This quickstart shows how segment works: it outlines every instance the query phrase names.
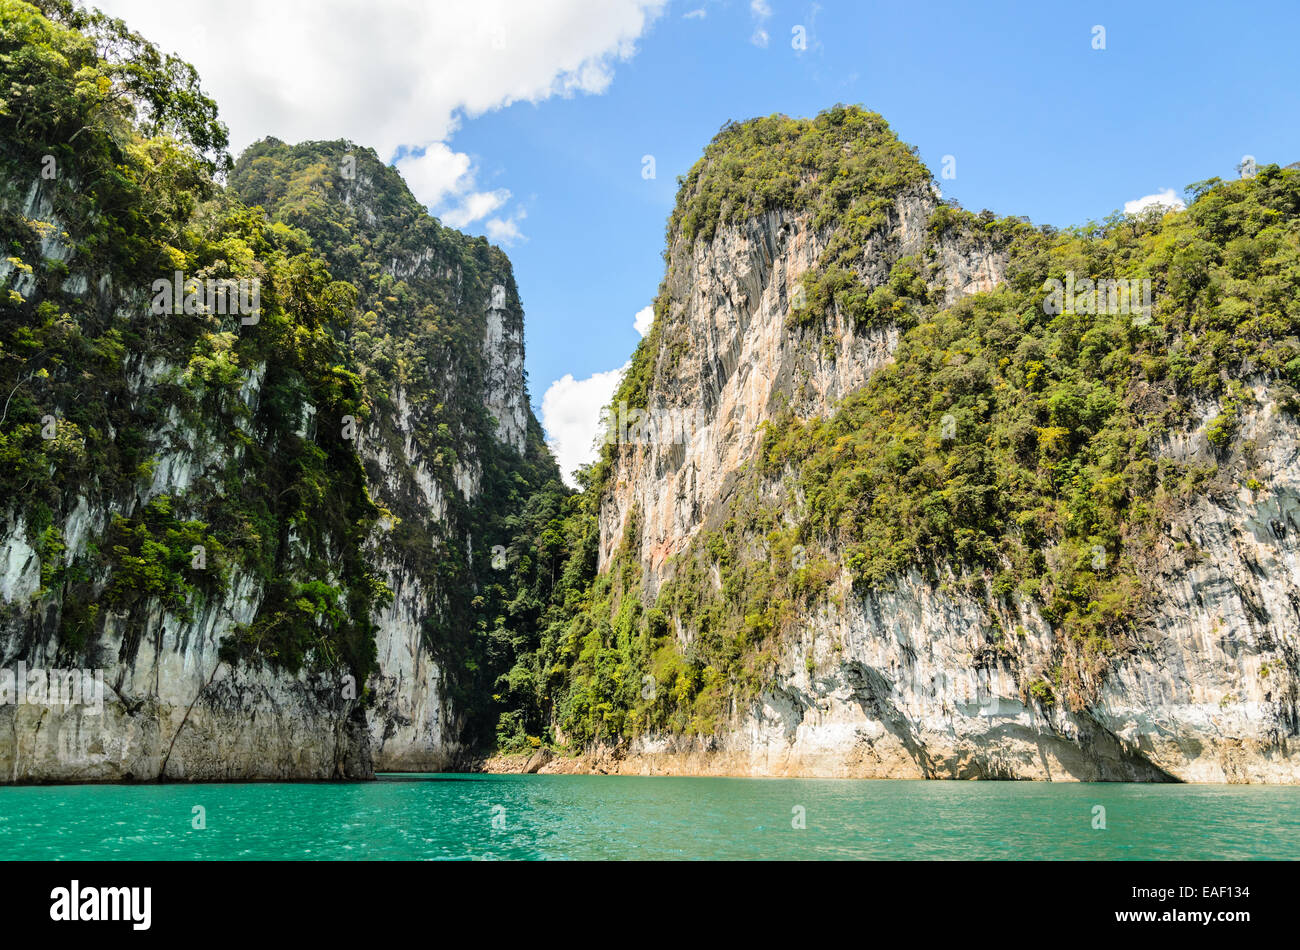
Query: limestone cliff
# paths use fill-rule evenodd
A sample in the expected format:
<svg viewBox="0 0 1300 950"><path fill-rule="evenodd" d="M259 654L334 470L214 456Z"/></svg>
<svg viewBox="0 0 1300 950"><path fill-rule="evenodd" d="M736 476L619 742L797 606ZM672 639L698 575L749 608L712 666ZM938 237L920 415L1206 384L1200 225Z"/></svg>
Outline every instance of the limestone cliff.
<svg viewBox="0 0 1300 950"><path fill-rule="evenodd" d="M394 169L384 166L373 152L342 141L291 147L270 139L249 149L235 166L230 187L247 203L264 207L274 218L307 233L335 273L362 289L364 315L350 338L378 411L357 439L374 498L390 512L392 529L377 540L374 553L395 598L379 617L376 638L381 667L369 683L368 718L376 769L434 771L455 766L471 743L465 709L454 709L445 668L465 662L464 653L435 653L434 647L465 633L447 627L466 622L474 581L440 572L439 563L451 552L472 571L477 542L481 569L495 546L482 529L483 505L501 505L503 497L483 498L485 484L500 482L514 458L531 455L554 467L542 447L525 388L522 310L508 259L500 250L443 227L424 212Z"/></svg>
<svg viewBox="0 0 1300 950"><path fill-rule="evenodd" d="M151 86L148 109L134 84L143 76L104 60L84 36L111 35L116 54L150 59L151 46L117 22L73 13L55 23L26 5L6 5L0 38L57 53L44 60L6 61L4 81L46 97L43 125L20 103L0 120L0 221L9 251L0 265L0 372L5 398L0 417L5 496L0 505L0 783L365 778L378 769L439 770L455 766L483 731L483 682L499 672L482 655L480 594L502 531L497 511L556 474L529 408L524 376L522 311L508 260L499 249L441 226L416 202L396 171L351 143L258 143L219 185L224 133L191 74L177 68ZM77 93L91 73L116 94L101 100ZM171 108L166 129L139 118ZM68 696L83 672L97 688ZM245 292L225 299L223 281Z"/></svg>
<svg viewBox="0 0 1300 950"><path fill-rule="evenodd" d="M595 489L603 602L569 628L591 644L553 715L559 736L588 750L547 770L881 777L1294 783L1300 779L1298 697L1300 681L1300 459L1294 369L1263 372L1294 357L1295 286L1275 283L1290 316L1257 349L1286 355L1236 364L1203 354L1198 300L1157 253L1144 260L1156 283L1154 307L1071 310L1053 322L1041 284L1054 273L1039 250L1056 242L1063 261L1089 241L951 209L918 182L875 205L876 224L848 256L828 261L854 211L824 214L810 180L832 181L854 142L830 138L825 115L812 124L776 118L726 129L684 185L668 236L667 275L651 331L610 414L609 443ZM814 136L819 152L786 200L738 211L738 167L796 151ZM1074 500L1059 504L1055 437L1075 439L1074 484L1109 466L1132 492L1104 516ZM1232 184L1226 202L1270 202L1278 189L1280 258L1294 254L1296 176L1273 169L1269 181ZM887 569L859 551L882 551L892 518L928 518L943 535L890 552L900 567ZM1110 418L1064 418L1035 376L1059 373L1062 392L1091 392ZM855 303L893 282L900 260L924 276L905 308L874 310ZM1053 343L1070 323L1072 340L1114 333L1109 366L1075 372L1079 351ZM937 485L926 513L879 511L885 478L913 479L918 487L896 496L911 505L924 485ZM1123 241L1204 224L1197 205L1183 216L1112 226ZM800 319L807 293L833 265L849 271L816 320ZM1115 436L1133 450L1128 468L1089 447ZM1148 372L1117 376L1114 352L1130 350ZM1160 374L1181 361L1199 362L1201 384ZM1013 484L992 469L1019 458L1026 468ZM639 696L601 674L602 663L614 663ZM854 426L869 423L881 438L859 448ZM633 406L634 426L619 428L620 399ZM625 703L625 719L587 713ZM1031 478L1046 496L1023 502Z"/></svg>
<svg viewBox="0 0 1300 950"><path fill-rule="evenodd" d="M728 727L715 737L686 737L657 733L636 738L626 749L602 749L579 761L578 768L641 774L720 774L841 777L1294 783L1300 779L1295 750L1297 727L1297 632L1300 628L1300 564L1294 536L1300 523L1300 430L1260 389L1262 408L1245 422L1245 435L1266 447L1265 469L1272 478L1268 492L1232 491L1197 502L1170 526L1166 543L1150 558L1152 588L1159 592L1132 646L1105 675L1095 696L1083 709L1045 706L1025 694L1029 679L1052 665L1058 637L1033 604L1018 600L1009 605L958 591L951 573L934 580L912 571L884 592L863 595L839 578L826 602L799 618L797 634L783 648L772 682L752 703L736 703ZM1203 424L1167 446L1171 454L1213 459ZM1173 550L1185 544L1202 555L1191 567ZM1013 628L1022 632L1009 647L1000 631Z"/></svg>
<svg viewBox="0 0 1300 950"><path fill-rule="evenodd" d="M674 350L683 354L672 370L674 384L655 387L648 395L645 417L682 421L675 434L665 431L641 440L636 451L621 454L611 491L602 498L600 564L605 568L621 536L628 511L640 510L641 548L648 553L652 578L657 576L666 559L681 552L716 501L729 475L755 456L763 425L783 406L806 418L827 415L844 396L861 387L876 368L888 361L899 338L896 325L859 332L848 315L837 311L816 331L790 331L789 317L797 305L801 278L815 267L830 241L833 227L815 229L810 212L774 211L720 228L711 241L691 246L681 234L674 236L669 258L664 334L657 340L662 353ZM862 252L862 279L867 286L884 284L895 261L911 256L932 253L945 301L994 288L1006 265L1006 253L971 235L944 234L932 247L926 228L937 203L927 187L897 196L880 231L871 237Z"/></svg>
<svg viewBox="0 0 1300 950"><path fill-rule="evenodd" d="M386 270L410 281L464 282L455 296L456 318L489 369L453 365L430 353L438 378L417 396L374 376L376 410L354 439L367 473L370 496L388 511L368 543L377 572L393 594L374 616L377 667L368 681L348 690L339 675L289 674L262 664L224 663L219 649L232 632L253 623L265 594L265 579L234 572L220 592L196 598L193 617L152 602L123 616L108 612L81 656L70 654L58 635L65 606L58 590L41 585L52 566L33 538L27 511L9 509L0 546L5 617L0 667L7 669L102 669L106 680L103 706L0 705L0 775L6 781L223 780L364 777L376 769L439 770L461 761L466 723L452 708L442 659L434 655L431 619L446 611L446 592L433 577L439 545L472 546L469 519L479 499L483 464L500 465L500 454L523 452L530 424L522 365L522 318L506 260L482 244L492 268L470 281L455 259L462 239L430 222L432 242L389 261ZM124 496L103 499L87 486L59 484L66 506L52 511L51 526L63 540L57 556L69 567L105 542L115 518L135 518L160 496L177 498L220 473L241 447L220 445L205 428L172 419L145 435L153 455L150 481ZM428 437L435 387L440 401L489 406L488 441L463 429L460 458L447 466ZM78 263L53 204L54 185L34 181L25 188L13 181L25 223L46 235L41 258ZM144 359L128 366L128 399L141 402L184 373L182 361ZM238 392L250 417L258 414L265 364L250 367ZM100 276L89 273L69 280L85 294L85 307L105 305L87 286L115 293ZM303 411L301 422L311 440L338 439ZM33 291L17 272L11 286ZM62 406L48 405L45 411L62 417Z"/></svg>

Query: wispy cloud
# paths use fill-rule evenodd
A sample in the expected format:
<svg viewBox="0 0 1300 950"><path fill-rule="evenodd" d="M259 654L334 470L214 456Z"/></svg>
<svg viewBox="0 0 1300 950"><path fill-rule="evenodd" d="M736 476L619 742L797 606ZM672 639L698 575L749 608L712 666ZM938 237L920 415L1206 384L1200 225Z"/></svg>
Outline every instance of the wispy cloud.
<svg viewBox="0 0 1300 950"><path fill-rule="evenodd" d="M526 239L522 233L519 224L526 216L526 212L522 209L517 209L508 217L497 217L490 219L486 222L486 235L492 241L500 245L510 246Z"/></svg>
<svg viewBox="0 0 1300 950"><path fill-rule="evenodd" d="M750 9L754 19L754 31L749 42L761 48L766 48L769 44L770 38L765 25L772 15L771 6L764 0L751 0Z"/></svg>

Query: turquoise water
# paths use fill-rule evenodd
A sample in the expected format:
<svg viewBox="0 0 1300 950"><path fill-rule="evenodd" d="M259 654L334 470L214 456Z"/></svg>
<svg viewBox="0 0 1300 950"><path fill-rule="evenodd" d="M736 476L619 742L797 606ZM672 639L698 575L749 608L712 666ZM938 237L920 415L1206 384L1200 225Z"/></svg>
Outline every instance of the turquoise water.
<svg viewBox="0 0 1300 950"><path fill-rule="evenodd" d="M0 859L116 859L143 860L236 859L380 860L385 859L507 860L530 859L1300 859L1300 788L1186 785L1047 784L555 776L384 776L375 783L344 784L0 788ZM1105 830L1093 829L1096 805L1105 808ZM196 806L203 808L206 829L195 830Z"/></svg>

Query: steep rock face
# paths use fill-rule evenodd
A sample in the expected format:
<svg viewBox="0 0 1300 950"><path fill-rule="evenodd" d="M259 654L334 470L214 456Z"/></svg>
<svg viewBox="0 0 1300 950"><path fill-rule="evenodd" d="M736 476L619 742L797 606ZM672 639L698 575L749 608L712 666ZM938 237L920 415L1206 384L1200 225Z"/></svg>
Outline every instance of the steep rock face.
<svg viewBox="0 0 1300 950"><path fill-rule="evenodd" d="M939 584L913 571L885 592L860 595L842 576L819 609L800 618L798 637L785 645L772 686L751 703L733 704L727 725L718 735L698 739L659 733L636 738L627 749L599 749L575 762L556 761L549 771L580 769L633 774L706 774L888 778L1295 783L1300 776L1295 747L1300 691L1300 559L1295 537L1300 514L1300 429L1273 404L1262 384L1255 392L1262 408L1243 421L1244 434L1265 449L1260 469L1269 476L1269 490L1206 498L1176 523L1150 581L1159 594L1136 641L1101 679L1096 699L1082 711L1032 701L1026 685L1052 663L1055 636L1034 605L1018 598L1013 609L963 590L949 570ZM1204 427L1219 411L1205 406L1202 426L1168 443L1167 452L1192 461L1212 458ZM1200 552L1191 561L1174 546ZM1009 643L1000 631L1018 631Z"/></svg>
<svg viewBox="0 0 1300 950"><path fill-rule="evenodd" d="M1300 520L1300 426L1280 408L1267 385L1257 382L1252 391L1258 408L1242 420L1241 435L1259 448L1255 468L1267 481L1267 489L1228 484L1205 496L1175 521L1164 548L1153 559L1151 585L1162 593L1144 626L1142 647L1127 656L1102 683L1096 718L1149 759L1186 781L1292 783L1300 780L1296 746L1300 692L1300 556L1296 533ZM1202 425L1167 444L1168 456L1206 463L1214 456L1205 428L1220 414L1219 406L1201 406Z"/></svg>
<svg viewBox="0 0 1300 950"><path fill-rule="evenodd" d="M155 600L127 615L108 615L85 653L74 657L60 645L60 616L71 610L58 592L42 588L43 572L80 563L106 537L115 518L136 519L159 497L180 497L238 462L243 444L212 436L207 421L197 427L173 412L146 437L153 461L148 481L124 496L65 485L70 503L52 517L63 550L41 553L24 510L8 510L0 542L0 669L10 672L79 669L102 672L103 699L64 706L46 703L38 693L15 705L14 685L0 709L0 782L222 781L363 778L378 770L441 770L462 761L464 722L452 709L443 661L434 656L429 619L447 611L445 592L429 582L441 544L471 543L464 521L482 489L484 463L495 465L499 451L522 452L531 418L524 386L522 317L505 257L496 252L496 267L470 286L459 264L455 232L435 231L453 241L391 257L386 272L457 289L458 322L482 364L435 363L439 398L486 406L495 421L490 441L462 440L456 459L430 458L428 397L396 383L376 400L379 408L354 439L369 476L371 495L394 514L382 520L368 555L394 596L374 616L377 669L363 685L318 672L287 673L258 662L231 664L218 655L225 640L254 621L265 598L266 579L233 572L223 589L192 601L193 616L183 616ZM73 272L64 285L86 309L144 313L149 299L140 293L121 299L108 275L80 271L65 224L55 211L55 183L37 182L10 192L11 208L42 236L41 253L46 261L71 261ZM142 361L131 371L126 389L136 405L185 374L185 364L161 357ZM258 416L264 364L247 368L239 395L248 419ZM301 436L321 443L339 436L317 423L308 400L296 409ZM363 193L370 182L364 169L359 187L341 199L374 223L384 221ZM6 261L5 282L31 295L35 280ZM393 524L405 519L407 545L393 539ZM424 554L412 559L411 531L418 533ZM261 438L246 422L239 423L246 437Z"/></svg>
<svg viewBox="0 0 1300 950"><path fill-rule="evenodd" d="M526 450L529 410L524 382L524 353L522 320L517 310L512 310L506 306L506 287L502 284L495 284L487 312L487 325L483 341L483 348L487 363L486 389L488 410L497 421L496 434L498 441L520 453Z"/></svg>
<svg viewBox="0 0 1300 950"><path fill-rule="evenodd" d="M453 551L472 570L485 481L515 458L528 454L531 418L524 376L523 314L508 259L497 249L438 225L416 201L395 171L379 162L373 152L342 141L292 146L268 139L240 157L231 185L246 203L263 205L274 218L306 231L335 274L357 285L367 312L354 341L376 409L357 438L374 499L393 515L375 544L375 555L395 598L377 619L378 670L367 685L371 699L367 714L376 769L437 771L460 764L466 746L464 711L453 710L446 670L453 656L434 654L440 624L463 624L472 582L452 583L438 572L438 561Z"/></svg>
<svg viewBox="0 0 1300 950"><path fill-rule="evenodd" d="M75 670L59 640L59 619L68 606L42 587L43 572L73 566L106 532L113 519L137 517L155 498L183 493L199 479L216 476L228 461L225 450L209 433L186 424L173 411L150 439L156 453L151 478L129 497L96 495L92 486L68 486L73 502L56 528L66 547L43 557L30 541L25 511L9 511L0 540L0 684L6 699L0 706L0 783L171 781L317 780L371 776L370 751L358 702L345 698L342 684L319 674L288 675L262 666L231 666L218 655L224 638L255 619L264 591L264 581L235 571L220 595L200 599L193 616L183 617L154 600L141 613L110 615ZM41 246L47 260L75 261L65 226L54 210L53 185L36 180L28 190L20 213L45 237ZM95 281L76 273L64 284L91 310L106 306L143 314L146 299L138 295L123 301L112 292L108 274ZM125 388L134 403L148 398L153 388L176 378L183 368L162 359L141 362L129 371ZM250 416L257 411L265 365L249 369L239 395ZM81 687L72 703L52 702L55 678L72 676ZM58 687L68 699L74 680L62 678ZM22 284L31 294L34 281Z"/></svg>
<svg viewBox="0 0 1300 950"><path fill-rule="evenodd" d="M671 247L666 290L670 304L664 318L672 328L661 337L658 378L643 414L633 415L617 407L607 422L607 440L619 440L618 467L612 490L603 497L600 524L600 568L607 566L632 509L641 511L640 532L653 584L668 558L683 551L716 500L726 495L727 477L754 457L765 421L786 405L802 418L825 416L846 395L861 387L875 370L890 359L899 337L896 326L860 330L840 312L815 333L790 328L789 319L802 291L799 281L821 259L834 229L815 229L811 214L776 210L738 224L722 226L712 240L691 245L679 234ZM987 241L952 231L929 243L926 228L937 202L926 188L899 195L888 215L888 225L867 242L859 267L867 287L882 284L899 258L929 253L938 270L941 293L948 302L995 287L1006 267L1006 254Z"/></svg>
<svg viewBox="0 0 1300 950"><path fill-rule="evenodd" d="M840 562L824 594L802 608L778 643L764 686L750 700L734 677L719 687L725 701L716 721L674 732L652 727L620 742L596 742L578 759L551 762L547 771L1109 781L1300 782L1300 572L1296 538L1300 432L1291 388L1276 376L1256 378L1231 398L1249 411L1202 396L1190 412L1192 424L1172 430L1153 451L1155 471L1167 460L1181 471L1216 472L1201 493L1176 506L1155 545L1127 553L1140 567L1145 606L1105 662L1088 661L1076 699L1066 702L1049 685L1063 658L1080 650L1024 591L993 591L994 571L972 573L941 560L864 591ZM889 323L861 330L834 306L812 333L791 319L803 279L835 239L835 222L817 231L811 212L776 210L719 225L707 242L672 233L645 393L646 417L633 416L630 437L619 430L599 499L599 565L624 585L630 572L640 576L642 604L665 611L676 651L689 664L715 613L693 628L678 621L676 605L726 598L719 554L702 550L701 537L749 511L776 512L776 526L792 526L809 503L791 473L757 476L764 425L785 411L802 420L832 416L838 403L894 360L901 330ZM1009 254L975 227L934 227L938 204L925 189L901 193L853 266L865 290L881 286L902 257L924 257L932 298L949 307L969 295L990 292L1008 277ZM655 597L693 561L707 568L665 602ZM761 534L724 554L732 561L767 557ZM1049 565L1066 557L1050 542L1041 551ZM1220 423L1234 418L1231 441ZM1142 382L1130 391L1141 407Z"/></svg>
<svg viewBox="0 0 1300 950"><path fill-rule="evenodd" d="M1293 783L1298 779L1294 740L1297 726L1300 570L1294 536L1300 517L1300 462L1296 426L1270 406L1247 421L1247 431L1268 448L1267 467L1276 479L1264 495L1207 500L1172 533L1205 554L1192 568L1170 552L1154 581L1163 592L1139 641L1104 678L1096 701L1083 712L1025 702L1026 675L1049 664L1054 636L1032 605L1020 601L1014 616L990 617L990 603L910 575L888 593L860 597L844 584L819 612L804 619L800 638L784 653L777 676L780 685L734 713L729 731L707 740L655 735L636 740L627 755L598 754L583 765L609 771L845 777ZM1209 455L1203 429L1170 449ZM999 646L993 621L1025 631L1011 648Z"/></svg>
<svg viewBox="0 0 1300 950"><path fill-rule="evenodd" d="M433 599L423 592L419 580L391 563L385 565L388 585L394 590L394 602L379 616L376 637L379 668L367 684L372 697L366 716L369 733L369 746L378 771L442 771L456 766L462 754L459 724L447 699L444 673L425 640L422 623Z"/></svg>
<svg viewBox="0 0 1300 950"><path fill-rule="evenodd" d="M291 677L265 669L232 668L218 657L221 641L235 623L248 623L256 609L258 585L250 579L235 580L228 598L210 604L190 623L160 611L152 612L139 632L140 646L129 663L117 658L124 639L138 634L114 623L104 634L87 666L103 674L102 701L84 689L79 704L62 706L33 701L0 707L0 781L7 783L111 782L164 780L177 781L320 780L366 777L372 773L369 747L356 703L343 700L339 682L305 674ZM11 672L65 669L50 638L29 646L8 641L4 667Z"/></svg>

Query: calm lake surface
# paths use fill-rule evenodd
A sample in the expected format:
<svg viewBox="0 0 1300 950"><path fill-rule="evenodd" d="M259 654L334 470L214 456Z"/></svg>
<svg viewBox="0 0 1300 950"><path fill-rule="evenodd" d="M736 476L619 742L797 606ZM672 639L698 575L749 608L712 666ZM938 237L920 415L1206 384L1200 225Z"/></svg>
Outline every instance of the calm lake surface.
<svg viewBox="0 0 1300 950"><path fill-rule="evenodd" d="M1242 786L924 782L572 776L401 775L361 784L0 788L0 860L138 860L305 859L310 860L741 859L1300 859L1300 788ZM207 827L195 829L198 807ZM1102 814L1104 808L1105 830L1093 828Z"/></svg>

